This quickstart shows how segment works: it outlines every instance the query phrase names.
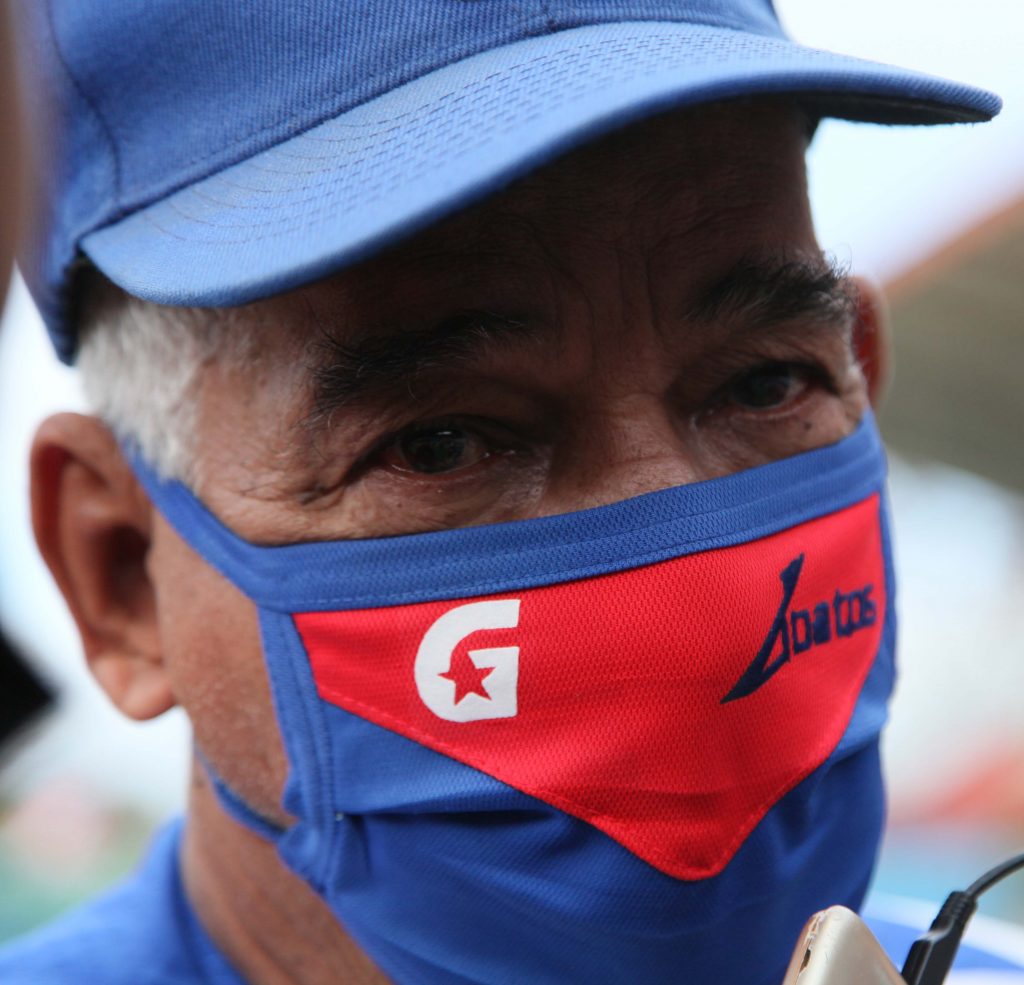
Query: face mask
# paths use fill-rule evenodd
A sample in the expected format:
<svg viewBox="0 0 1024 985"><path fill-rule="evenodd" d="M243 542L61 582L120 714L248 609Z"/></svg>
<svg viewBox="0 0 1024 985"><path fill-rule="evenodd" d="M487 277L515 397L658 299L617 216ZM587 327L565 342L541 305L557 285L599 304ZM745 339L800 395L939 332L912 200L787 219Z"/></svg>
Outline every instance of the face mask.
<svg viewBox="0 0 1024 985"><path fill-rule="evenodd" d="M664 490L584 512L510 523L382 539L259 547L237 538L180 484L162 482L136 457L134 468L154 502L187 543L256 603L278 721L291 766L283 803L297 823L281 831L260 818L215 776L222 803L236 818L273 840L282 859L325 899L349 933L396 983L724 983L770 985L780 981L799 929L811 912L834 903L858 907L872 867L884 813L877 746L893 675L893 587L884 501L884 457L870 416L853 435L832 446L721 479Z"/></svg>

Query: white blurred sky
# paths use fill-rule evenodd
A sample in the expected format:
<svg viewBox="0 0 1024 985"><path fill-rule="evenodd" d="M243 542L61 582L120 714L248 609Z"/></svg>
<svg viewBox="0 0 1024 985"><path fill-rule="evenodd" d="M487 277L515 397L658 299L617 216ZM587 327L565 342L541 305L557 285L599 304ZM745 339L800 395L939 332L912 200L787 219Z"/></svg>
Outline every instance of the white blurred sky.
<svg viewBox="0 0 1024 985"><path fill-rule="evenodd" d="M776 5L791 34L806 43L926 70L994 89L1007 101L1003 115L990 125L930 128L881 128L826 122L809 155L812 199L822 244L858 270L885 281L895 277L980 220L1024 195L1024 71L1021 64L1024 3L1016 0L777 0ZM1019 550L1024 544L1020 502L968 476L898 468L895 489L904 610L904 683L894 715L892 763L902 790L927 794L937 778L916 768L922 757L946 750L954 771L967 768L984 747L985 729L1021 731L1017 706L1024 689L1024 664L1013 651L1013 640L1021 638ZM53 361L22 289L13 294L0 351L0 616L61 684L63 710L0 778L1 788L21 796L57 777L76 776L79 782L160 815L177 808L183 797L187 727L180 714L142 727L124 722L111 712L83 670L75 635L32 548L28 528L24 461L33 424L50 411L79 405L71 374ZM951 741L950 716L964 726ZM976 672L981 658L989 660L984 675Z"/></svg>
<svg viewBox="0 0 1024 985"><path fill-rule="evenodd" d="M791 32L802 42L926 71L991 89L1004 97L1003 114L985 125L918 128L866 127L832 121L826 123L810 154L811 192L820 239L826 248L852 260L857 270L890 280L929 255L935 247L1024 195L1024 3L1016 0L829 0L776 0L776 9Z"/></svg>

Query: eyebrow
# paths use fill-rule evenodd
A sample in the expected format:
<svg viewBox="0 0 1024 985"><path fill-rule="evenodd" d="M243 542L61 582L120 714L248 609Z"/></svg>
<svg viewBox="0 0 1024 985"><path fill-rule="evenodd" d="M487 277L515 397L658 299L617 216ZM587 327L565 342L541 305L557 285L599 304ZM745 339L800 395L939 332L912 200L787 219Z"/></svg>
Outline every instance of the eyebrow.
<svg viewBox="0 0 1024 985"><path fill-rule="evenodd" d="M741 259L724 275L701 291L697 299L684 313L685 318L702 322L739 323L755 328L803 319L829 326L846 327L857 309L856 291L845 270L833 260L823 255L815 257L748 256Z"/></svg>
<svg viewBox="0 0 1024 985"><path fill-rule="evenodd" d="M472 363L486 350L551 336L553 327L535 320L487 310L464 310L426 327L390 327L367 330L360 338L345 341L323 326L313 345L313 410L306 423L325 422L336 412L357 403L389 398L397 393L412 394L417 380L432 372L449 371ZM844 271L824 256L812 258L744 257L720 277L697 293L698 297L680 314L684 321L737 324L755 329L802 319L840 328L848 325L856 305L856 295Z"/></svg>
<svg viewBox="0 0 1024 985"><path fill-rule="evenodd" d="M458 312L427 328L407 328L367 333L363 338L345 342L329 331L323 331L314 345L315 363L313 368L314 418L321 419L355 402L392 393L397 389L409 394L417 378L434 371L450 370L478 358L482 351L512 344L520 340L535 340L548 332L535 321L491 311L468 310Z"/></svg>

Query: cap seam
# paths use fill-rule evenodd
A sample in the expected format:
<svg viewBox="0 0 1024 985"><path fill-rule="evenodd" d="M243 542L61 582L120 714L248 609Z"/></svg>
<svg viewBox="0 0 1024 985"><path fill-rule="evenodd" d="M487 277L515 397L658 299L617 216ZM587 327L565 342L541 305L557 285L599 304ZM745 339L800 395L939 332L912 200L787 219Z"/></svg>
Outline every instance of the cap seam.
<svg viewBox="0 0 1024 985"><path fill-rule="evenodd" d="M45 10L50 35L57 60L73 87L96 120L107 144L113 170L115 215L123 214L120 205L122 186L122 168L118 149L113 130L106 118L73 71L61 47L52 8L52 0L45 0Z"/></svg>

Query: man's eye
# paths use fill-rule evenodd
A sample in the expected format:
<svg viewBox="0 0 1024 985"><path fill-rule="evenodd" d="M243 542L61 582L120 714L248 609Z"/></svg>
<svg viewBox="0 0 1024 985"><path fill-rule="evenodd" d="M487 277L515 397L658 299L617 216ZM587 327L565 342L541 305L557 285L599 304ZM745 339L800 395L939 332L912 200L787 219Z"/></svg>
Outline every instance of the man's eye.
<svg viewBox="0 0 1024 985"><path fill-rule="evenodd" d="M398 470L423 474L440 474L464 469L476 464L489 456L489 447L481 437L465 429L454 426L436 426L410 432L397 436L384 450L382 457L384 463Z"/></svg>
<svg viewBox="0 0 1024 985"><path fill-rule="evenodd" d="M732 403L746 409L768 410L780 407L802 395L811 382L811 372L808 367L793 363L766 363L739 376L727 388L727 397Z"/></svg>

